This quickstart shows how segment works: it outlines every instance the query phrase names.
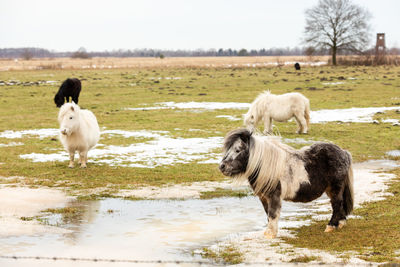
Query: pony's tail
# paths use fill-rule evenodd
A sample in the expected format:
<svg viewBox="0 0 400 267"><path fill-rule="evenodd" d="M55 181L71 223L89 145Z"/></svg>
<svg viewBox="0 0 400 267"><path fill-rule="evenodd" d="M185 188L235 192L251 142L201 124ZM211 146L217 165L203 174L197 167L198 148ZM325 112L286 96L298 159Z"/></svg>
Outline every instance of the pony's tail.
<svg viewBox="0 0 400 267"><path fill-rule="evenodd" d="M346 216L350 214L352 212L354 204L354 200L353 181L353 170L351 162L350 161L350 165L347 176L345 180L345 186L343 194L343 205L344 211Z"/></svg>
<svg viewBox="0 0 400 267"><path fill-rule="evenodd" d="M307 101L304 113L304 115L307 125L308 129L310 126L310 106L309 101Z"/></svg>

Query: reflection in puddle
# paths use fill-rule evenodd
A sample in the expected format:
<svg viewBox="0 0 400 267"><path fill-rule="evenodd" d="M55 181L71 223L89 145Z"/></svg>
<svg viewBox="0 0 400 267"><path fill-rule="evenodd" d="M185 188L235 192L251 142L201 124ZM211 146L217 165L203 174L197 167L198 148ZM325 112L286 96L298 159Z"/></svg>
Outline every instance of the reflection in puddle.
<svg viewBox="0 0 400 267"><path fill-rule="evenodd" d="M23 236L3 238L0 244L0 255L17 255L98 258L129 259L140 260L202 260L199 255L192 254L194 250L210 244L224 238L244 232L262 230L266 225L266 216L258 199L254 197L244 198L222 198L206 200L153 200L133 201L117 199L109 199L82 203L83 211L73 216L56 214L44 217L46 223L66 228L71 231L63 234L50 234L31 236ZM291 227L304 223L293 217L307 215L322 208L314 203L298 204L284 202L280 222L280 227ZM37 264L43 266L39 261Z"/></svg>

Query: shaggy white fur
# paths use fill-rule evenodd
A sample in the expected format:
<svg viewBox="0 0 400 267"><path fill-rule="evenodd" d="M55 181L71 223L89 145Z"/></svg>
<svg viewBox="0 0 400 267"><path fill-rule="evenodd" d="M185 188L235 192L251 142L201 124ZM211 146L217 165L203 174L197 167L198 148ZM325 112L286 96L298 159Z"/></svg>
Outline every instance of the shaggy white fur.
<svg viewBox="0 0 400 267"><path fill-rule="evenodd" d="M65 149L69 154L70 160L69 165L70 169L74 167L74 155L77 150L79 154L79 162L82 168L86 168L88 150L94 147L98 143L100 136L100 130L95 116L90 110L81 110L79 106L72 102L73 103L65 103L60 109L58 117L58 120L60 124L60 129L59 138Z"/></svg>
<svg viewBox="0 0 400 267"><path fill-rule="evenodd" d="M295 118L299 127L296 133L307 133L309 127L310 115L310 104L308 99L300 93L289 93L281 95L275 95L267 91L258 96L253 102L244 119L244 123L249 130L254 130L257 124L260 120L264 120L264 133L272 133L272 120L281 122L286 121L293 117Z"/></svg>

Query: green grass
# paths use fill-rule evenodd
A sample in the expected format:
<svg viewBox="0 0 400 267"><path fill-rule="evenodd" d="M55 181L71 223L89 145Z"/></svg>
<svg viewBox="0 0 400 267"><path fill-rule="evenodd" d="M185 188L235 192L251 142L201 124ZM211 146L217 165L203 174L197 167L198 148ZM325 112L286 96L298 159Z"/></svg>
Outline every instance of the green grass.
<svg viewBox="0 0 400 267"><path fill-rule="evenodd" d="M251 191L241 190L234 190L221 188L217 188L213 191L209 191L201 192L200 195L200 199L208 199L222 197L237 197L241 198L242 197L246 197L253 194Z"/></svg>
<svg viewBox="0 0 400 267"><path fill-rule="evenodd" d="M321 260L321 258L316 256L312 256L302 255L304 256L299 256L290 260L289 262L294 263L307 263L313 261L317 261Z"/></svg>
<svg viewBox="0 0 400 267"><path fill-rule="evenodd" d="M222 247L215 251L207 248L203 248L203 252L202 256L206 258L212 259L218 263L229 264L238 264L242 263L244 259L244 255L235 247L231 245L227 246Z"/></svg>
<svg viewBox="0 0 400 267"><path fill-rule="evenodd" d="M151 106L155 103L168 101L181 102L193 101L250 102L261 92L268 89L277 94L297 91L302 93L310 99L313 110L321 109L400 105L398 94L400 86L400 67L336 67L320 67L318 68L305 68L300 72L295 72L288 68L236 68L232 69L192 68L125 69L117 70L62 70L16 71L0 72L0 80L19 80L23 82L43 80L55 80L60 82L69 77L81 77L83 87L79 103L84 108L88 108L94 112L101 126L107 129L168 131L172 138L185 138L223 136L229 131L242 126L242 121L231 121L215 116L220 115L242 116L245 110L222 110L198 112L187 110L167 110L131 111L124 108L133 107ZM0 138L0 143L23 142L23 146L0 147L1 177L21 176L20 181L30 185L40 185L71 188L75 190L108 186L114 189L129 188L145 185L159 185L200 181L219 181L225 178L219 173L216 164L179 164L171 166L162 166L151 169L119 167L96 164L89 164L87 169L67 169L67 162L57 162L35 163L19 158L20 154L39 153L53 153L62 150L61 144L54 138L41 139L25 137L20 139ZM47 128L58 128L57 115L58 111L52 99L60 84L42 84L31 86L0 86L0 131ZM313 124L309 134L300 137L315 140L329 140L350 151L355 161L360 161L383 157L386 151L400 147L400 127L385 123L375 124L345 123L333 123ZM116 135L103 135L100 144L124 146L151 140L147 138L126 138ZM287 138L296 138L296 123L276 123L280 136ZM400 118L400 114L393 112L377 115L377 119L387 118ZM183 77L178 80L169 80L163 79L156 83L150 77ZM353 80L344 80L345 84L327 85L322 83L342 81L340 77L357 78ZM197 128L201 131L189 131ZM294 144L298 148L303 146Z"/></svg>

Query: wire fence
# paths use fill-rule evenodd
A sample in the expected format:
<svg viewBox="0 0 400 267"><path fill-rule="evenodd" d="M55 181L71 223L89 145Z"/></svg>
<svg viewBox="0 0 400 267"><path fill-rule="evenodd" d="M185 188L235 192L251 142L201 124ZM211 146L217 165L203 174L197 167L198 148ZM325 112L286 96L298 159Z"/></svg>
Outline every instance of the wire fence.
<svg viewBox="0 0 400 267"><path fill-rule="evenodd" d="M35 256L8 256L0 255L0 259L11 260L31 260L42 261L46 260L51 261L66 261L77 262L120 263L139 264L143 265L146 264L150 265L161 264L186 265L196 265L200 266L204 265L211 266L223 266L234 265L231 263L226 262L222 262L187 260L145 260L123 259L92 258L66 257L57 257ZM360 264L360 263L355 264L351 264L343 262L336 263L310 262L306 263L296 262L266 262L240 262L240 265L251 266L323 266L346 266L350 265L359 266L376 266L371 263Z"/></svg>

